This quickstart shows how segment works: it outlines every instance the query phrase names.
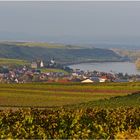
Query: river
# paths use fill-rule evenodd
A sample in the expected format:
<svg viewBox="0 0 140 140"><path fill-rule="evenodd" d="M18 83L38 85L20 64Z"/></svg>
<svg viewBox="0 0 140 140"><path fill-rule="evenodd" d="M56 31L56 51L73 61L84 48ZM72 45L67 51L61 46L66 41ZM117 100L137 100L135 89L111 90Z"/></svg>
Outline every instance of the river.
<svg viewBox="0 0 140 140"><path fill-rule="evenodd" d="M121 72L120 73L136 74L140 74L140 71L137 70L135 64L131 62L104 62L100 63L83 63L71 65L68 66L73 69L78 69L86 71L88 70L91 71L97 70L95 71L105 72L109 73L110 72L117 73Z"/></svg>

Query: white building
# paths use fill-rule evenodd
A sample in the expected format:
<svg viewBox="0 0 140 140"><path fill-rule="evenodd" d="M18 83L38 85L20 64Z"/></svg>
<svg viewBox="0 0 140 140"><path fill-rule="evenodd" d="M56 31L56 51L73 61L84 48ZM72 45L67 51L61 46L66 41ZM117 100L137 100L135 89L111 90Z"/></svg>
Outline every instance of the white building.
<svg viewBox="0 0 140 140"><path fill-rule="evenodd" d="M88 79L81 81L81 83L93 83L93 81L89 79Z"/></svg>
<svg viewBox="0 0 140 140"><path fill-rule="evenodd" d="M40 63L40 67L43 68L44 66L44 64L42 60Z"/></svg>
<svg viewBox="0 0 140 140"><path fill-rule="evenodd" d="M51 59L51 64L54 64L55 62L55 60L53 59Z"/></svg>

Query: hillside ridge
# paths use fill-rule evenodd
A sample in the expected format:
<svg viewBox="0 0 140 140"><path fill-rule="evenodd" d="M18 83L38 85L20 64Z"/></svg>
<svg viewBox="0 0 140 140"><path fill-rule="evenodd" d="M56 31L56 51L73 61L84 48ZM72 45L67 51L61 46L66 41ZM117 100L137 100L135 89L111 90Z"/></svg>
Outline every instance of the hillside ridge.
<svg viewBox="0 0 140 140"><path fill-rule="evenodd" d="M95 62L114 61L122 61L122 57L115 53L114 51L106 49L96 48L82 48L79 46L66 45L54 44L49 45L49 47L45 46L41 46L45 44L43 44L39 45L38 42L35 46L35 43L31 44L30 43L8 42L0 42L0 58L9 58L16 59L33 60L39 58L37 59L49 60L53 58L57 61L57 62L66 64L71 63L90 62Z"/></svg>

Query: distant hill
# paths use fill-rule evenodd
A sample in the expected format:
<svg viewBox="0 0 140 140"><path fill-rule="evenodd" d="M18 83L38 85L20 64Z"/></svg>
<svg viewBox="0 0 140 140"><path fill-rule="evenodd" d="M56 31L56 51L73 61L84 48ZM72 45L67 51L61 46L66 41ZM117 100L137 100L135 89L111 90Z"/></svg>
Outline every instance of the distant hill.
<svg viewBox="0 0 140 140"><path fill-rule="evenodd" d="M31 42L0 42L0 58L4 58L21 59L27 60L42 59L46 61L47 61L53 58L58 62L61 63L72 63L87 62L100 61L98 62L107 61L121 61L122 59L123 58L114 52L114 51L106 49L96 48L86 48L78 46L69 45L57 44L49 43Z"/></svg>
<svg viewBox="0 0 140 140"><path fill-rule="evenodd" d="M140 50L134 50L120 49L112 49L112 50L121 56L129 58L130 60L134 62L138 59L140 58Z"/></svg>

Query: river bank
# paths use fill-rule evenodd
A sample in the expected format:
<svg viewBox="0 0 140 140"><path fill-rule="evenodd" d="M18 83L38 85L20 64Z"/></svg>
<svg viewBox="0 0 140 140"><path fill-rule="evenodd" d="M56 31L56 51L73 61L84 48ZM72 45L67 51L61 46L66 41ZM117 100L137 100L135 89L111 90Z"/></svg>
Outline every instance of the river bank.
<svg viewBox="0 0 140 140"><path fill-rule="evenodd" d="M68 62L64 63L66 62L62 63L62 62L59 64L63 64L65 66L73 65L80 64L93 63L107 63L111 62L109 63L114 62L130 62L132 61L128 61L116 60L89 60L85 61L81 61L73 62Z"/></svg>
<svg viewBox="0 0 140 140"><path fill-rule="evenodd" d="M115 73L134 74L140 74L140 71L138 70L137 69L135 63L131 62L95 62L93 63L82 63L69 65L70 68L74 69L78 69L86 71L94 71L94 70L102 72L107 72L107 73L111 72Z"/></svg>

